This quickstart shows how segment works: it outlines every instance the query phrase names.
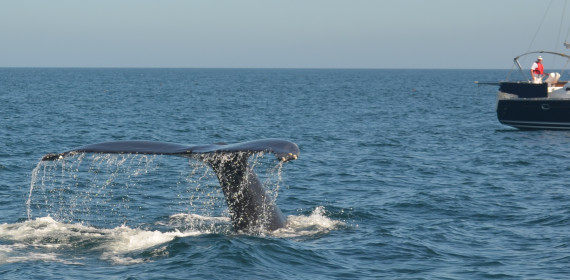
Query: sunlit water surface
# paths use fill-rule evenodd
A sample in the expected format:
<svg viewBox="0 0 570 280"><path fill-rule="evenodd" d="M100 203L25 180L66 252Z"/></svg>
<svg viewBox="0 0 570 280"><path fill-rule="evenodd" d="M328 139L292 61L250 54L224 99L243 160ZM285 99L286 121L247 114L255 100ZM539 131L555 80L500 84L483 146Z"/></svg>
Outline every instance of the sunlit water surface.
<svg viewBox="0 0 570 280"><path fill-rule="evenodd" d="M499 81L508 74L505 70L299 70L241 69L24 69L0 69L0 214L0 279L178 279L201 278L230 279L351 279L356 278L417 279L563 279L570 275L570 185L570 133L561 131L520 131L498 124L495 113L495 87L477 87L473 81ZM283 138L299 144L300 159L280 165L271 154L258 154L250 159L271 197L276 200L288 220L285 229L257 234L235 233L231 227L227 207L214 173L206 166L185 158L135 155L80 155L60 161L39 163L42 156L97 142L121 140L152 140L187 144L234 143L265 138Z"/></svg>

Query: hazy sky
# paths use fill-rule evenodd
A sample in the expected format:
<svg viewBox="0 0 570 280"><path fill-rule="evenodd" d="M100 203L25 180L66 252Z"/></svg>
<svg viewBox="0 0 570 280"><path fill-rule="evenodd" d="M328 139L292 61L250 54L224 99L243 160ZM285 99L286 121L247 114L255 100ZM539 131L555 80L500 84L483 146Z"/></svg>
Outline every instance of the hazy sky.
<svg viewBox="0 0 570 280"><path fill-rule="evenodd" d="M560 27L565 0L353 0L154 0L104 0L90 1L68 0L0 0L0 67L212 67L297 68L511 68L513 57L529 50L540 49L564 51L561 46L568 34L570 13ZM552 1L552 5L540 33L531 45L543 17Z"/></svg>

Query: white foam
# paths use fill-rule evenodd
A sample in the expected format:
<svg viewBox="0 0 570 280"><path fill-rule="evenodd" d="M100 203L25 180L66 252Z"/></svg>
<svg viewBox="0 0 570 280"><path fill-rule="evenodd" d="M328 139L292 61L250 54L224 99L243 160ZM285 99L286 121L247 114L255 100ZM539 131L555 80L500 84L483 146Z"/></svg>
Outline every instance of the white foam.
<svg viewBox="0 0 570 280"><path fill-rule="evenodd" d="M197 231L183 232L176 230L170 232L150 231L138 229L134 229L124 226L123 226L110 230L108 230L109 242L104 243L104 249L107 251L119 254L142 250L148 248L171 241L177 237L183 237L199 235L203 233Z"/></svg>
<svg viewBox="0 0 570 280"><path fill-rule="evenodd" d="M326 212L324 206L319 206L308 216L288 216L287 219L286 226L273 232L272 235L278 237L287 238L318 235L327 233L334 229L346 225L342 222L328 218L325 214Z"/></svg>
<svg viewBox="0 0 570 280"><path fill-rule="evenodd" d="M148 258L137 258L132 256L149 249L151 255L163 256L168 254L167 246L160 246L180 237L196 236L213 232L231 232L231 224L228 217L210 217L193 214L176 214L169 217L168 223L156 223L174 229L164 232L157 230L149 230L133 228L124 225L110 229L104 229L78 224L61 223L48 216L13 224L0 224L0 239L9 243L0 245L0 265L6 263L37 261L59 262L69 264L81 264L81 258L76 257L71 253L62 253L69 249L85 248L83 253L91 253L98 255L100 259L123 265L133 264L148 261ZM326 216L325 207L319 206L308 216L288 216L285 228L263 234L283 238L307 237L324 234L344 225L343 222L334 220ZM87 242L96 246L85 246Z"/></svg>
<svg viewBox="0 0 570 280"><path fill-rule="evenodd" d="M198 231L180 231L176 230L164 232L130 228L126 226L122 226L111 229L102 229L76 224L69 224L57 222L49 216L14 224L0 224L0 238L14 244L0 246L0 264L7 263L41 260L46 261L56 261L68 263L70 256L64 256L68 259L61 259L60 255L49 252L53 249L77 248L86 242L100 245L93 247L84 249L100 255L101 259L109 260L121 264L130 264L142 261L124 255L134 252L145 250L168 242L178 237L195 236L203 233Z"/></svg>

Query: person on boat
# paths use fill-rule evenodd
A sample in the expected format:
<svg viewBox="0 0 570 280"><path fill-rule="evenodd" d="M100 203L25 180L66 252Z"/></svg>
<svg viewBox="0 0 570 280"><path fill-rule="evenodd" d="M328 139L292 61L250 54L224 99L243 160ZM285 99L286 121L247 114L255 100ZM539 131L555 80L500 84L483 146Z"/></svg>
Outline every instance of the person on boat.
<svg viewBox="0 0 570 280"><path fill-rule="evenodd" d="M531 75L533 79L533 83L539 84L542 83L542 79L544 75L544 68L542 62L542 57L540 56L538 56L537 60L533 64L531 68Z"/></svg>

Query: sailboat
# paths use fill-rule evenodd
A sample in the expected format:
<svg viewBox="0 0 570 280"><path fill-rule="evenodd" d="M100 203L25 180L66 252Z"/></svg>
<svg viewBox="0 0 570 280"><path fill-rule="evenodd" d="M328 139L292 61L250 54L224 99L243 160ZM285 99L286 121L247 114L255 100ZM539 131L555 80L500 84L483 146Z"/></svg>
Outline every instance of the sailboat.
<svg viewBox="0 0 570 280"><path fill-rule="evenodd" d="M544 81L540 80L539 82L529 80L523 81L506 81L498 83L499 87L496 110L499 122L506 125L521 129L570 129L570 84L566 81L560 81L560 73L554 72L548 75ZM570 61L570 56L561 53L546 51L533 51L521 55L514 58L515 63L523 75L525 74L519 62L520 57L528 55L549 54L565 58Z"/></svg>
<svg viewBox="0 0 570 280"><path fill-rule="evenodd" d="M531 70L524 71L519 60L524 57L533 56L536 58L543 55L564 60L566 66L570 61L570 56L561 52L540 50L527 52L518 56L513 59L515 67L512 69L518 68L523 78L521 81L504 81L496 83L480 83L478 84L499 85L499 90L497 96L496 114L500 123L520 129L537 129L570 130L570 83L561 79L562 74L555 72L536 78L531 76ZM563 45L570 50L570 43L565 42ZM560 71L564 74L564 69Z"/></svg>

